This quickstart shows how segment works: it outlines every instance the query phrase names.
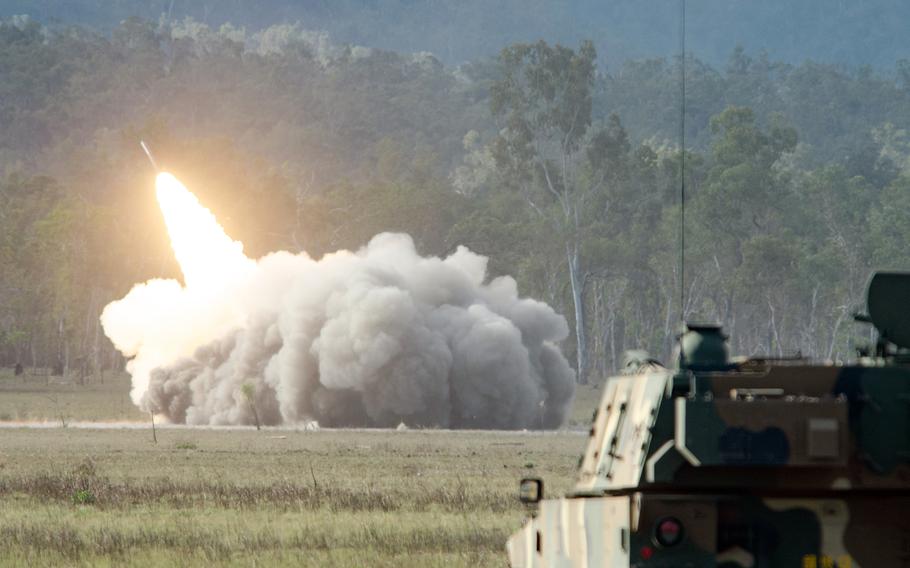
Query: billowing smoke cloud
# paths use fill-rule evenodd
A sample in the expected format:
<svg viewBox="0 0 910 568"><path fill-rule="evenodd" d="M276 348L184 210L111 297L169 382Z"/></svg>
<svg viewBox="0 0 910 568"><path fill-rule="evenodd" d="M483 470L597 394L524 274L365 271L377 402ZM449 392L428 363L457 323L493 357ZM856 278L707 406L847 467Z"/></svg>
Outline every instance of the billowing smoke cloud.
<svg viewBox="0 0 910 568"><path fill-rule="evenodd" d="M187 284L158 279L137 286L123 299L108 306L101 317L106 333L131 360L128 369L133 376L133 399L144 410L155 412L174 422L194 424L252 424L254 407L263 424L293 424L315 421L324 426L435 426L457 428L553 428L562 424L574 393L574 373L555 343L568 336L566 320L541 301L519 298L515 280L505 276L485 283L487 259L462 247L446 258L419 256L409 235L381 233L358 252L339 251L316 261L305 254L273 253L255 262L244 257L238 243L208 239L204 251L181 245L175 221L161 201L174 247ZM206 218L188 221L209 236L218 225L205 209ZM252 388L253 404L244 394Z"/></svg>

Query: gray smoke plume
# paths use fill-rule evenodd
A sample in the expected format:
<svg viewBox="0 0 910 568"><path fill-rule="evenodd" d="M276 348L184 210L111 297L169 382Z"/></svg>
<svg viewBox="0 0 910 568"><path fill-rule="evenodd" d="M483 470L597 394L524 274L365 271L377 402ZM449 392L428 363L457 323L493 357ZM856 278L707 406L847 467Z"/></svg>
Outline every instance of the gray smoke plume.
<svg viewBox="0 0 910 568"><path fill-rule="evenodd" d="M253 424L253 405L263 425L298 424L316 420L322 426L393 427L403 422L410 426L513 429L558 427L563 423L574 392L574 373L556 344L568 335L567 321L542 302L519 297L514 279L505 276L485 283L487 259L462 247L445 259L419 256L409 235L381 233L355 254L344 250L316 261L303 254L275 253L258 260L244 284L222 294L212 310L198 310L187 317L187 326L229 307L240 314L232 325L179 359L148 364L147 385L134 374L134 397L143 409L160 414L173 422L195 424ZM150 291L137 288L127 298L109 306L104 317L106 330L126 353L140 355L155 343L147 337L136 337L135 327L143 320L131 307ZM164 334L176 327L158 312L149 316ZM118 342L117 323L130 320L131 339ZM253 404L243 392L253 390ZM151 281L148 288L165 281Z"/></svg>

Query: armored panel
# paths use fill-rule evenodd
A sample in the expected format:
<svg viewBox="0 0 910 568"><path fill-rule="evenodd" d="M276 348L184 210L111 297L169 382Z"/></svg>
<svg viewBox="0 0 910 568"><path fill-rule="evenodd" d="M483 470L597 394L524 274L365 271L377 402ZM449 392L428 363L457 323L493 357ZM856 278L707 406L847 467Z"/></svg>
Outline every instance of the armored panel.
<svg viewBox="0 0 910 568"><path fill-rule="evenodd" d="M759 400L747 401L731 399L695 400L677 398L675 402L676 418L675 442L677 450L694 466L722 465L743 466L842 466L847 464L848 430L848 405L846 401L835 399L799 401L793 400Z"/></svg>
<svg viewBox="0 0 910 568"><path fill-rule="evenodd" d="M757 496L719 493L712 495L641 494L640 521L632 530L630 566L641 568L674 567L749 566L755 568L776 568L780 566L850 568L902 566L906 564L905 548L910 522L903 513L910 504L908 496L893 497L844 495L840 497L768 498ZM671 546L658 546L656 542L661 525L669 519L673 520L680 538Z"/></svg>
<svg viewBox="0 0 910 568"><path fill-rule="evenodd" d="M833 418L809 418L807 422L807 455L810 460L821 460L842 461L845 451L842 432L845 430L843 422Z"/></svg>
<svg viewBox="0 0 910 568"><path fill-rule="evenodd" d="M517 568L544 567L567 567L628 566L629 561L630 513L630 501L627 496L578 499L558 499L542 501L537 516L527 521L522 530L511 538L507 544L510 565Z"/></svg>
<svg viewBox="0 0 910 568"><path fill-rule="evenodd" d="M575 493L637 486L651 439L651 430L671 377L668 371L656 365L651 365L641 374L613 377L607 383L591 429L589 442L580 464L579 481L575 489Z"/></svg>

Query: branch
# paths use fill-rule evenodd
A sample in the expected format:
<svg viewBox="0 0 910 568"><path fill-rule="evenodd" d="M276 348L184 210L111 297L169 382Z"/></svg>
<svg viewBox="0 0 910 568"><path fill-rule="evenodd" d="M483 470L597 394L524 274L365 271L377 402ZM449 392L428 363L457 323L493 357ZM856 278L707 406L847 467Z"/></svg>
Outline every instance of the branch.
<svg viewBox="0 0 910 568"><path fill-rule="evenodd" d="M546 220L547 217L539 207L538 207L527 193L525 193L525 199L526 201L533 211Z"/></svg>
<svg viewBox="0 0 910 568"><path fill-rule="evenodd" d="M566 149L568 146L570 137L574 132L577 122L578 116L580 112L580 105L576 105L574 115L572 120L570 129L566 133L563 139L562 148L563 146L563 152L567 153Z"/></svg>
<svg viewBox="0 0 910 568"><path fill-rule="evenodd" d="M558 192L554 186L545 160L540 150L539 142L535 141L536 158L543 170L548 190L560 204L562 207L565 215L568 216L569 214L565 197Z"/></svg>

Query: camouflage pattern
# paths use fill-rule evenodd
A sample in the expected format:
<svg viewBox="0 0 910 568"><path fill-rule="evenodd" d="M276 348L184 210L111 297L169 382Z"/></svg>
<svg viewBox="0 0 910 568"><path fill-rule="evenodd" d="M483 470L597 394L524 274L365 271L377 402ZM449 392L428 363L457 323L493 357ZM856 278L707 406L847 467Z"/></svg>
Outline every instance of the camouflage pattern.
<svg viewBox="0 0 910 568"><path fill-rule="evenodd" d="M671 370L639 357L621 375L609 379L596 412L574 490L564 498L541 501L536 512L506 545L512 567L555 566L871 568L910 566L910 358L906 353L910 337L910 274L877 274L870 285L870 320L879 331L879 342L854 365L817 365L798 359L724 359L710 338L685 339L678 369ZM691 326L687 332L721 335L710 328ZM707 353L708 357L687 356L686 349ZM876 296L875 290L887 290L887 297Z"/></svg>

